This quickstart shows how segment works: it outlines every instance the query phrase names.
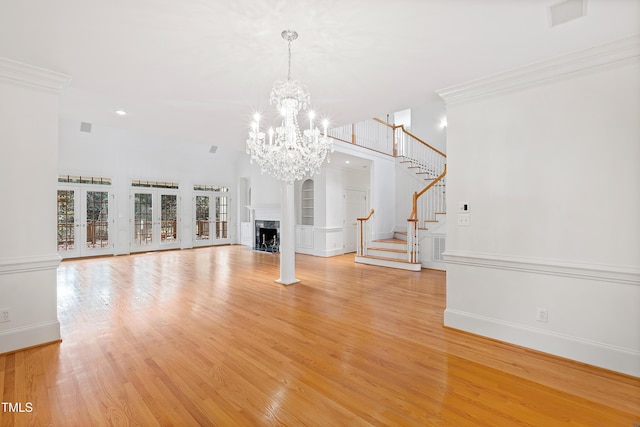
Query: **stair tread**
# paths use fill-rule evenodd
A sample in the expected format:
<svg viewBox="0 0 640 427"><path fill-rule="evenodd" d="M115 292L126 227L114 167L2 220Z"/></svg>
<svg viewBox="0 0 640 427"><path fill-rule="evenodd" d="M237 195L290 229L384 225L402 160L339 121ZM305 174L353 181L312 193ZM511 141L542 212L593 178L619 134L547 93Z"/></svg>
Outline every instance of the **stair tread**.
<svg viewBox="0 0 640 427"><path fill-rule="evenodd" d="M407 243L405 240L394 238L390 239L385 239L373 240L373 242L377 242L392 243L406 244Z"/></svg>
<svg viewBox="0 0 640 427"><path fill-rule="evenodd" d="M389 252L402 253L407 253L407 250L403 249L381 248L383 247L369 247L368 250L385 251Z"/></svg>
<svg viewBox="0 0 640 427"><path fill-rule="evenodd" d="M382 260L389 261L393 261L408 264L419 264L421 263L406 261L408 260L404 260L393 258L385 257L370 255L365 255L360 257L364 258L368 258Z"/></svg>

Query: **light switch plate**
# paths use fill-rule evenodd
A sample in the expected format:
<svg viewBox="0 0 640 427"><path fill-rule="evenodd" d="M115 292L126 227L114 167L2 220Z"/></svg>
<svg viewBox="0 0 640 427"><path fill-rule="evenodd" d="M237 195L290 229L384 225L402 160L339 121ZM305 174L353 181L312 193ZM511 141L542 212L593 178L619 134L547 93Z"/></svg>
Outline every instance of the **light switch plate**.
<svg viewBox="0 0 640 427"><path fill-rule="evenodd" d="M469 214L463 213L465 214L458 214L457 221L457 225L460 226L470 226L470 214Z"/></svg>

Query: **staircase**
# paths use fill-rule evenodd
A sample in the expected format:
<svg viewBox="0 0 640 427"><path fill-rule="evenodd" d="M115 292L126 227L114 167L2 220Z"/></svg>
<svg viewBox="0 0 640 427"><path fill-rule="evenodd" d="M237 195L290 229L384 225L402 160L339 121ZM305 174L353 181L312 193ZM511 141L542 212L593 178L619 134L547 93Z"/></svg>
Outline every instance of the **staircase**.
<svg viewBox="0 0 640 427"><path fill-rule="evenodd" d="M371 244L368 248L367 255L360 256L356 256L355 262L365 264L381 266L407 270L414 271L420 271L422 267L420 262L410 261L406 232L394 232L394 237L390 239L371 240Z"/></svg>
<svg viewBox="0 0 640 427"><path fill-rule="evenodd" d="M368 237L371 233L368 229L368 221L374 213L373 208L367 217L357 219L359 223L358 237L359 245L355 262L414 271L419 271L422 267L419 254L421 235L437 224L439 220L446 212L445 195L446 155L405 130L403 126L393 126L376 118L366 124L351 125L351 143L390 154L398 159L398 163L414 174L426 186L420 191L413 194L411 214L407 220L406 230L395 230L392 238L372 240ZM357 128L364 129L363 138L358 138ZM393 139L389 140L390 132Z"/></svg>

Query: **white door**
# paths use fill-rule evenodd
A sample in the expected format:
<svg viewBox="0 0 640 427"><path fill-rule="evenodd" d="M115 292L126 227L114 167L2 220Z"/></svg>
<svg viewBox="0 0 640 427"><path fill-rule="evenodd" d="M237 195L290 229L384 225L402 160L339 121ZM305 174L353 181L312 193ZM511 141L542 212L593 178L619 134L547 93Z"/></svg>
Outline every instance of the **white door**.
<svg viewBox="0 0 640 427"><path fill-rule="evenodd" d="M344 190L344 210L345 214L344 225L344 252L347 253L356 251L357 247L357 218L362 217L366 215L366 195L365 191L359 190Z"/></svg>
<svg viewBox="0 0 640 427"><path fill-rule="evenodd" d="M203 246L230 243L229 228L229 213L228 209L230 200L227 193L204 191L196 191L193 201L194 205L193 211L194 213L194 246Z"/></svg>
<svg viewBox="0 0 640 427"><path fill-rule="evenodd" d="M180 226L179 206L180 198L177 190L137 188L131 191L131 251L135 252L156 250L175 249L180 247Z"/></svg>
<svg viewBox="0 0 640 427"><path fill-rule="evenodd" d="M59 185L57 192L57 240L58 254L63 258L81 257L113 254L114 246L110 231L110 226L113 222L111 215L110 203L114 197L108 186L94 185Z"/></svg>

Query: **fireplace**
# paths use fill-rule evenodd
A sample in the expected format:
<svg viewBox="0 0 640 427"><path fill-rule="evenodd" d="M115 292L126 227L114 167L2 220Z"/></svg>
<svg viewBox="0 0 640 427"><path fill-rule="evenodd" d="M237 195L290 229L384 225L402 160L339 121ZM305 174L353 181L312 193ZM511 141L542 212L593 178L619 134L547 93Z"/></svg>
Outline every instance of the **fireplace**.
<svg viewBox="0 0 640 427"><path fill-rule="evenodd" d="M255 220L255 226L254 249L267 252L279 252L279 245L280 241L279 236L279 228L280 224L279 221L275 221Z"/></svg>

